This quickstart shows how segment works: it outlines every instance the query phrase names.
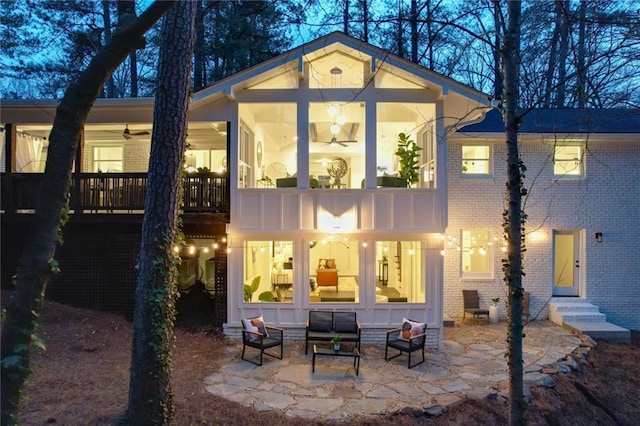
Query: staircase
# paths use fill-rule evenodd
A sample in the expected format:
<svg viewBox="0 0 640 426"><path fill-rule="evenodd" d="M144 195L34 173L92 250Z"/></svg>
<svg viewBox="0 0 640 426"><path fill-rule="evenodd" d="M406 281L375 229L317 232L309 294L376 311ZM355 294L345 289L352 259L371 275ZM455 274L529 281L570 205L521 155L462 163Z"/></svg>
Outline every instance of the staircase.
<svg viewBox="0 0 640 426"><path fill-rule="evenodd" d="M606 315L600 312L599 307L588 302L584 299L570 297L572 298L553 298L550 303L549 308L549 318L552 322L573 330L583 333L591 337L615 342L630 343L631 339L631 335L629 330L615 325L606 321Z"/></svg>

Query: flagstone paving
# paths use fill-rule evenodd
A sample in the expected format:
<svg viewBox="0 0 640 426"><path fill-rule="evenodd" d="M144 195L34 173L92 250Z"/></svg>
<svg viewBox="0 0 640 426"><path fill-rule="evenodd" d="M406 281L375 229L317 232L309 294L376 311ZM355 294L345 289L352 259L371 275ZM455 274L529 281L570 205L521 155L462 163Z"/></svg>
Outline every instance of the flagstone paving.
<svg viewBox="0 0 640 426"><path fill-rule="evenodd" d="M408 370L406 355L388 361L384 361L384 345L362 344L359 375L355 374L352 358L322 357L317 359L315 373L311 372L311 354L304 355L304 342L285 342L283 360L266 357L263 366L259 367L240 359L241 341L235 341L228 349L220 370L205 379L205 387L209 392L258 410L279 410L289 415L322 420L341 419L354 415L374 415L397 411L409 406L435 413L465 398L508 397L508 370L506 356L507 323L467 325L444 328L444 350L429 349L425 350L426 362ZM569 355L582 345L585 338L547 321L536 321L526 325L523 352L526 385L553 386L553 378L547 372L565 371L576 362Z"/></svg>

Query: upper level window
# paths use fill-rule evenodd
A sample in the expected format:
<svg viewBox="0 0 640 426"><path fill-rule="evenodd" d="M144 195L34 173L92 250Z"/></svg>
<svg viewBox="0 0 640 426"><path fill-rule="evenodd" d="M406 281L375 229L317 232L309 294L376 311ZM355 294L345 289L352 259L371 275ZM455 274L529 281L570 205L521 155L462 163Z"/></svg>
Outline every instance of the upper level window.
<svg viewBox="0 0 640 426"><path fill-rule="evenodd" d="M355 58L337 51L317 58L309 62L309 88L316 89L360 88L364 87L364 78L365 60Z"/></svg>
<svg viewBox="0 0 640 426"><path fill-rule="evenodd" d="M569 177L578 177L583 176L584 172L583 161L582 162L583 148L579 145L558 145L554 147L554 175L556 178Z"/></svg>
<svg viewBox="0 0 640 426"><path fill-rule="evenodd" d="M123 172L123 147L109 146L107 147L93 147L93 157L92 172Z"/></svg>
<svg viewBox="0 0 640 426"><path fill-rule="evenodd" d="M239 103L240 123L238 147L239 162L238 169L238 188L294 188L298 187L297 178L297 105L293 103L283 103Z"/></svg>
<svg viewBox="0 0 640 426"><path fill-rule="evenodd" d="M486 145L464 145L462 148L462 174L481 174L486 175L490 173L490 147Z"/></svg>
<svg viewBox="0 0 640 426"><path fill-rule="evenodd" d="M309 162L310 188L360 188L365 176L364 136L365 132L364 104L352 102L348 103L328 102L324 103L312 102L309 106Z"/></svg>
<svg viewBox="0 0 640 426"><path fill-rule="evenodd" d="M490 252L490 236L489 229L485 228L478 228L476 229L462 230L461 259L461 274L463 278L487 278L491 277L492 268L492 264Z"/></svg>
<svg viewBox="0 0 640 426"><path fill-rule="evenodd" d="M436 156L436 147L434 131L434 124L435 109L433 104L419 103L403 103L377 102L376 107L377 120L376 137L376 161L377 187L408 187L406 180L400 178L400 171L403 167L403 162L410 163L414 169L417 180L410 183L410 187L429 188L435 188ZM417 157L415 163L409 158L404 159L396 154L399 148L401 132L403 133L421 149L417 153Z"/></svg>

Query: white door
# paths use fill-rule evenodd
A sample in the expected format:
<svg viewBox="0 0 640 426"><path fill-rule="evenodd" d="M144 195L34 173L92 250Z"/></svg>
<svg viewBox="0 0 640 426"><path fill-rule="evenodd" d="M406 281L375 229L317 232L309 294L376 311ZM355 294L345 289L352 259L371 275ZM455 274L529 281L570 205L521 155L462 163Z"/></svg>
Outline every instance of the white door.
<svg viewBox="0 0 640 426"><path fill-rule="evenodd" d="M554 230L553 251L553 296L579 296L580 264L580 232L577 230Z"/></svg>

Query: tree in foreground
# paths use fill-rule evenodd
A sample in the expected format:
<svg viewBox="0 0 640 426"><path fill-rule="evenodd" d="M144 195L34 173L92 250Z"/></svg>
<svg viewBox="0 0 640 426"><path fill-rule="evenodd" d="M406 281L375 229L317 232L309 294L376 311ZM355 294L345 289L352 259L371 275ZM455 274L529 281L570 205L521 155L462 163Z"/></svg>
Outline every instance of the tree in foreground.
<svg viewBox="0 0 640 426"><path fill-rule="evenodd" d="M30 347L38 341L37 328L46 286L58 266L54 258L57 245L61 240L61 231L67 217L72 167L85 121L104 84L116 68L139 43L145 32L155 24L171 5L171 2L153 2L138 18L131 20L121 20L110 42L93 58L88 66L68 88L57 109L49 139L50 143L44 176L39 192L33 223L15 279L16 288L6 310L6 317L2 326L1 347L1 413L0 424L9 425L17 423L15 417L20 403L21 391L30 371Z"/></svg>
<svg viewBox="0 0 640 426"><path fill-rule="evenodd" d="M519 156L518 140L519 122L521 118L518 114L520 53L520 27L521 5L520 0L509 0L507 8L508 17L502 50L503 96L502 100L507 148L507 171L506 198L507 208L504 213L504 231L507 242L507 257L503 261L504 280L509 290L508 335L508 358L510 385L509 399L510 403L510 425L524 425L525 404L523 390L523 367L522 351L523 337L522 314L523 300L522 274L523 228L526 217L522 210L522 196L526 195L523 183L525 167Z"/></svg>
<svg viewBox="0 0 640 426"><path fill-rule="evenodd" d="M190 91L191 58L193 53L194 20L196 5L194 1L174 2L163 21L161 33L161 47L154 110L153 128L141 246L139 257L133 330L133 341L128 408L124 419L127 424L153 425L170 424L173 414L173 398L170 383L171 354L174 341L174 331L177 267L179 259L174 250L178 234L178 209L181 189L183 160L186 143L188 102Z"/></svg>

